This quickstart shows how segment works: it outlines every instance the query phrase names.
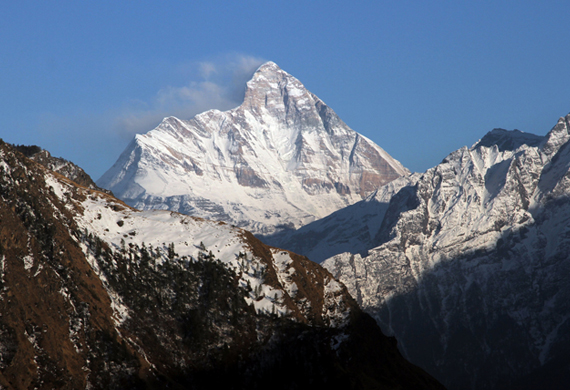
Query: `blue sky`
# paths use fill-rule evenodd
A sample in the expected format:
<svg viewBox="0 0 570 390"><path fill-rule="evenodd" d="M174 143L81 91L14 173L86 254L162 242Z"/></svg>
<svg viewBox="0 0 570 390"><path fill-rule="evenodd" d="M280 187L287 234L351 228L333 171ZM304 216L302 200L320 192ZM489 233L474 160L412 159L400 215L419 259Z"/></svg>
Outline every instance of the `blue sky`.
<svg viewBox="0 0 570 390"><path fill-rule="evenodd" d="M247 75L262 61L272 60L327 103L350 127L373 140L412 171L423 171L439 163L451 151L473 143L495 127L545 134L563 116L570 112L570 31L568 27L569 1L283 1L195 2L177 1L5 1L0 6L0 138L15 144L36 144L83 167L95 179L99 178L115 161L136 132L150 131L166 115L188 118L208 108L227 109L237 105Z"/></svg>

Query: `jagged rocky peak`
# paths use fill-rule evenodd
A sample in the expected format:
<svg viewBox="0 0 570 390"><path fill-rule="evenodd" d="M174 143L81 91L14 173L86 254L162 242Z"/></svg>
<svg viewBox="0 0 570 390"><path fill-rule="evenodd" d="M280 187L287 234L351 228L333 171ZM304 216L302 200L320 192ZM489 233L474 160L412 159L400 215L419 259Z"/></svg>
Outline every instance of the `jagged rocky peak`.
<svg viewBox="0 0 570 390"><path fill-rule="evenodd" d="M559 119L557 124L553 128L546 136L541 148L544 154L550 157L563 145L570 139L570 113L568 115Z"/></svg>
<svg viewBox="0 0 570 390"><path fill-rule="evenodd" d="M247 84L243 104L229 111L209 110L187 121L172 117L167 118L156 128L135 138L112 167L99 179L98 184L111 190L130 205L143 209L163 208L209 219L222 220L250 230L258 234L269 234L287 227L297 228L351 204L358 202L380 186L410 172L377 145L348 127L324 102L306 89L300 81L281 69L275 63L267 62L260 67Z"/></svg>
<svg viewBox="0 0 570 390"><path fill-rule="evenodd" d="M270 98L283 101L283 98L277 99L276 98L281 92L291 88L292 85L296 85L298 90L304 90L304 86L299 81L281 69L278 65L273 62L267 62L259 67L255 72L250 80L246 84L245 97L244 102L254 109L261 106L256 102L251 102L252 99L256 99L268 97L269 100ZM289 81L291 85L287 85ZM275 101L270 102L275 104Z"/></svg>
<svg viewBox="0 0 570 390"><path fill-rule="evenodd" d="M281 69L275 62L266 62L254 74L251 80L247 82L243 107L261 116L263 114L262 109L271 112L272 116L294 127L294 134L283 133L296 143L289 143L289 146L298 148L306 145L297 137L302 137L304 133L312 131L327 131L334 135L334 130L338 128L348 129L347 125L338 117L334 111L315 95L306 89L304 85L297 79ZM283 132L283 127L269 127L268 130ZM284 153L289 152L285 149Z"/></svg>
<svg viewBox="0 0 570 390"><path fill-rule="evenodd" d="M276 91L290 88L294 85L301 90L305 90L304 86L300 82L300 81L281 69L276 63L270 61L261 65L254 73L251 79L246 84L246 97L251 97L254 95L262 95L260 96L270 95Z"/></svg>
<svg viewBox="0 0 570 390"><path fill-rule="evenodd" d="M275 110L285 117L286 113L285 109L290 107L297 108L303 104L308 104L312 99L311 95L300 81L281 69L273 62L267 62L259 67L253 76L251 80L247 82L244 103L245 107L254 112L258 112L260 108L265 108L269 110Z"/></svg>
<svg viewBox="0 0 570 390"><path fill-rule="evenodd" d="M327 260L322 264L342 281L364 309L375 318L385 331L395 335L405 356L437 377L450 389L483 389L534 388L529 383L541 383L540 388L566 388L570 385L568 352L570 348L570 291L566 283L570 275L570 136L567 116L561 119L545 137L515 131L493 130L471 148L464 147L448 155L442 163L426 171L413 186L405 186L391 198L387 209L379 218L380 228L367 254L342 253Z"/></svg>

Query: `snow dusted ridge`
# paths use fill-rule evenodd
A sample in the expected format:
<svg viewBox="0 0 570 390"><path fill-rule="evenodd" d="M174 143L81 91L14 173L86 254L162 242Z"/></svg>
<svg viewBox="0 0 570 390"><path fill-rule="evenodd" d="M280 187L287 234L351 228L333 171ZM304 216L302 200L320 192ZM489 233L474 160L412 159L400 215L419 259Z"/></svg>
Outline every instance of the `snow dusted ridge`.
<svg viewBox="0 0 570 390"><path fill-rule="evenodd" d="M96 190L106 192L111 194L109 191L96 186L96 185L91 178L82 168L67 160L53 156L46 150L34 145L30 146L19 145L14 147L27 157L37 162L52 171L59 173L66 177L83 186Z"/></svg>
<svg viewBox="0 0 570 390"><path fill-rule="evenodd" d="M374 316L385 332L395 335L404 354L414 363L424 368L451 389L470 388L519 388L515 383L524 384L523 375L536 375L538 382L548 379L534 369L568 364L566 351L570 350L570 290L567 283L570 276L570 115L564 118L543 138L517 131L493 130L471 148L464 147L452 153L439 165L425 172L414 186L404 188L393 196L385 213L379 216L382 225L375 238L376 248L369 248L368 255L343 253L326 260L323 265L345 284L364 310ZM551 382L561 379L551 375Z"/></svg>
<svg viewBox="0 0 570 390"><path fill-rule="evenodd" d="M381 185L408 173L404 167L371 141L352 130L327 106L296 79L282 70L275 63L269 62L260 67L247 84L244 101L241 106L226 112L211 110L198 115L189 121L168 117L155 129L143 135L137 135L116 162L97 182L99 186L109 189L129 204L140 209L167 209L212 220L221 220L247 229L257 234L270 234L285 227L296 228L363 199Z"/></svg>
<svg viewBox="0 0 570 390"><path fill-rule="evenodd" d="M361 383L361 377L373 388L442 388L435 380L404 360L398 352L394 341L383 335L374 321L360 310L345 288L320 266L295 254L264 245L250 233L221 222L210 222L168 211L138 211L106 193L87 188L33 161L0 140L0 367L1 388L71 388L76 389L253 388L262 383L274 383L277 374L282 388L314 387L329 388L338 383Z"/></svg>
<svg viewBox="0 0 570 390"><path fill-rule="evenodd" d="M167 255L169 246L173 244L178 257L197 260L202 255L211 254L239 274L241 287L251 290L245 301L259 313L273 314L290 317L304 323L341 327L347 324L353 304L344 287L325 271L306 272L307 266L315 270L315 266L307 260L300 261L299 256L276 248L260 251L261 242L241 229L222 222L215 222L180 214L176 212L155 210L138 211L113 198L98 192L91 192L80 205L81 211L76 220L80 228L98 237L110 247L117 251L132 244L158 249L164 254L159 261L169 261ZM61 200L69 200L76 188L70 183L62 182L55 177L48 175L45 180ZM117 295L109 290L118 326L129 316L128 311ZM92 253L83 245L84 250L93 269L98 270L98 265ZM316 296L305 288L299 288L298 283L306 284L307 279L316 284L308 289L318 290Z"/></svg>

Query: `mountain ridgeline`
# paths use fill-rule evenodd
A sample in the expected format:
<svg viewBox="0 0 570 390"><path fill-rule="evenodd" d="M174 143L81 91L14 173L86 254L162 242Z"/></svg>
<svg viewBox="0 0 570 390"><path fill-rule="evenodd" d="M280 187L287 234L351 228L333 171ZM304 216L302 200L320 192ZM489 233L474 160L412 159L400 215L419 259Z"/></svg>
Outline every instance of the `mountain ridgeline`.
<svg viewBox="0 0 570 390"><path fill-rule="evenodd" d="M266 246L248 232L232 226L166 211L137 211L110 195L78 184L32 160L0 140L0 348L0 387L7 389L96 389L213 388L246 389L277 388L333 388L442 389L432 377L403 359L397 349L395 339L384 336L373 319L361 311L346 290L328 271L307 259L287 251Z"/></svg>
<svg viewBox="0 0 570 390"><path fill-rule="evenodd" d="M135 138L114 166L98 182L135 207L145 209L167 209L226 222L249 229L268 244L305 255L322 264L345 284L362 309L374 317L385 333L396 336L400 351L451 389L569 388L570 384L570 305L570 293L565 282L570 275L570 173L569 116L562 119L545 137L495 128L470 148L465 147L450 154L438 165L422 174L412 174L372 142L348 128L327 105L273 63L263 64L247 84L243 105L226 112L208 111L188 121L168 118L154 130Z"/></svg>
<svg viewBox="0 0 570 390"><path fill-rule="evenodd" d="M71 162L62 158L52 156L49 151L43 149L36 145L26 146L28 145L14 145L14 148L29 158L39 163L45 167L62 175L85 187L107 193L112 195L111 191L98 187L92 179L82 168Z"/></svg>

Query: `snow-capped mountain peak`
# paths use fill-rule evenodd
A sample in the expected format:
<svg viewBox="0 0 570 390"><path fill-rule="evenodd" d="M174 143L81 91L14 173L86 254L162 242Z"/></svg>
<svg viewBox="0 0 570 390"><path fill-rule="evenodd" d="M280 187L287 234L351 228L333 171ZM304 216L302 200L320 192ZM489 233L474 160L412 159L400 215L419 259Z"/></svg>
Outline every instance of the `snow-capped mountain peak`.
<svg viewBox="0 0 570 390"><path fill-rule="evenodd" d="M99 179L98 184L111 190L130 205L142 209L163 208L209 219L222 220L249 229L255 233L270 234L285 227L298 227L361 200L381 185L408 173L404 167L373 142L349 128L325 103L305 88L301 82L270 61L260 66L246 86L243 104L229 111L209 110L189 120L168 117L154 130L135 137L112 168Z"/></svg>
<svg viewBox="0 0 570 390"><path fill-rule="evenodd" d="M508 130L497 128L488 133L478 142L471 148L474 149L483 146L489 147L496 145L500 151L509 150L514 150L524 144L530 146L538 146L543 141L545 137L523 132L518 130Z"/></svg>
<svg viewBox="0 0 570 390"><path fill-rule="evenodd" d="M541 147L542 152L549 157L555 154L561 146L565 144L570 138L570 113L567 116L559 118L558 122L553 128L546 136Z"/></svg>

